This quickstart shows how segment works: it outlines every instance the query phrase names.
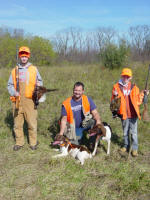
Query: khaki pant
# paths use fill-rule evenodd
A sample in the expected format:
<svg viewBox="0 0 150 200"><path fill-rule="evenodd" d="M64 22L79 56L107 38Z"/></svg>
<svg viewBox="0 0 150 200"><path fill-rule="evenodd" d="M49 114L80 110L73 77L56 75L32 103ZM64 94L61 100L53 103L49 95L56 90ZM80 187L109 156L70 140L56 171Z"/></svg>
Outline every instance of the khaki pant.
<svg viewBox="0 0 150 200"><path fill-rule="evenodd" d="M32 147L33 146L37 144L37 111L38 110L34 109L34 104L32 100L32 99L25 98L23 94L24 88L24 84L22 84L21 86L20 84L21 95L21 99L19 105L19 109L17 112L15 109L15 103L13 103L13 107L14 125L14 129L16 140L16 145L23 146L24 144L24 134L23 130L24 120L26 120L28 127L29 143Z"/></svg>

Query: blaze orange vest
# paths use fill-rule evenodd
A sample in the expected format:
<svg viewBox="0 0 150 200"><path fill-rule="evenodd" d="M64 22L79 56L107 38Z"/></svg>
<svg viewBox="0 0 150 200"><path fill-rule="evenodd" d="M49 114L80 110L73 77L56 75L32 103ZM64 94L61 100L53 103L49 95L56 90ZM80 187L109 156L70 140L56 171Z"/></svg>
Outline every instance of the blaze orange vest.
<svg viewBox="0 0 150 200"><path fill-rule="evenodd" d="M26 74L25 91L25 97L30 98L32 98L32 95L35 87L37 74L37 68L35 66L31 65L30 65L27 70ZM15 67L12 71L12 77L15 89L16 89L17 85L16 78L16 69ZM13 96L12 96L9 98L13 101L16 101L16 98Z"/></svg>
<svg viewBox="0 0 150 200"><path fill-rule="evenodd" d="M131 102L134 108L139 119L141 119L139 107L139 105L142 103L144 95L143 91L142 93L139 92L139 88L135 85L134 84L132 89L131 87L131 91L129 95L130 95ZM126 101L123 93L119 85L119 83L116 83L113 88L113 92L115 89L118 93L118 98L121 97L121 103L120 107L119 114L122 115L122 119L124 120L127 119L126 103ZM112 97L111 100L115 99L114 98L114 96L112 93Z"/></svg>
<svg viewBox="0 0 150 200"><path fill-rule="evenodd" d="M67 121L69 124L73 124L74 122L73 113L71 107L71 101L72 97L70 97L66 99L63 103L64 106L66 110L67 114ZM83 114L85 115L89 113L90 111L90 104L88 100L88 97L84 95L82 95L82 100Z"/></svg>

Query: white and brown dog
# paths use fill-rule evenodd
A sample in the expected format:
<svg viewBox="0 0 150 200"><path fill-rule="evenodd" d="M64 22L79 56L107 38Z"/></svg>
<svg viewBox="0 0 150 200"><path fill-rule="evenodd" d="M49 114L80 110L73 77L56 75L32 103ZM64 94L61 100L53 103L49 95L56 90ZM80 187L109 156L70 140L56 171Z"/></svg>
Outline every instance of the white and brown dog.
<svg viewBox="0 0 150 200"><path fill-rule="evenodd" d="M95 156L97 149L98 144L100 140L104 140L107 141L108 144L107 151L108 156L110 153L110 146L111 140L112 130L110 126L111 125L109 125L105 122L101 123L103 124L96 125L91 129L89 131L90 135L89 133L90 138L92 136L96 136L95 144L94 145L94 149L92 153L92 156Z"/></svg>
<svg viewBox="0 0 150 200"><path fill-rule="evenodd" d="M85 159L92 158L92 154L91 153L87 148L80 145L72 144L67 137L65 137L61 135L57 135L53 144L54 145L59 145L60 147L60 151L61 153L54 156L52 157L54 158L58 158L68 156L69 154L73 157L79 160L82 166L84 164L85 160Z"/></svg>

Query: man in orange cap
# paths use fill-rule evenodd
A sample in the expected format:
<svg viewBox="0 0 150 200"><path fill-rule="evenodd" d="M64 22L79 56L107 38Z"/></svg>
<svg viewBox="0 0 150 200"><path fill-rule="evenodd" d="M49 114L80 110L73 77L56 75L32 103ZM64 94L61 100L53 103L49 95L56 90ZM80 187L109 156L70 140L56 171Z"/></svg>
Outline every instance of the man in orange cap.
<svg viewBox="0 0 150 200"><path fill-rule="evenodd" d="M136 85L131 83L132 75L132 70L128 68L124 68L122 71L121 75L121 79L113 86L112 95L111 101L115 99L116 98L121 98L120 108L119 109L117 114L121 117L123 132L123 141L124 143L122 148L121 149L122 152L125 152L129 150L130 146L130 140L129 133L131 133L132 139L132 156L138 156L138 140L137 123L137 119L141 119L139 108L139 105L143 102L144 92L143 90L140 94L139 88ZM145 91L148 95L149 91Z"/></svg>
<svg viewBox="0 0 150 200"><path fill-rule="evenodd" d="M24 119L25 119L28 125L29 142L31 150L35 150L37 147L37 111L38 110L34 109L34 104L32 99L32 95L36 85L40 85L39 86L43 85L41 77L36 67L34 66L28 61L30 57L30 50L27 46L23 46L19 48L19 52L18 55L20 59L20 63L17 63L17 66L13 69L9 78L8 85L8 91L10 95L10 98L13 104L14 127L14 128L16 143L13 148L14 152L19 150L23 147L24 143L24 136L23 129ZM18 101L18 106L17 104Z"/></svg>

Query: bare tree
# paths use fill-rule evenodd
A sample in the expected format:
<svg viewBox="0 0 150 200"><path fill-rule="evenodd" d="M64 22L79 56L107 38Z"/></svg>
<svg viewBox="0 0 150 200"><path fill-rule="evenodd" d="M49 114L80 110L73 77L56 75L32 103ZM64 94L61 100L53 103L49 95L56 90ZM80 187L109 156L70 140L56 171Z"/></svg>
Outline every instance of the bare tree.
<svg viewBox="0 0 150 200"><path fill-rule="evenodd" d="M115 38L116 36L116 32L114 28L110 27L106 28L107 27L100 27L98 28L97 28L95 33L95 37L97 45L97 46L99 49L99 51L107 44L112 42Z"/></svg>
<svg viewBox="0 0 150 200"><path fill-rule="evenodd" d="M66 30L65 32L60 32L56 33L55 37L53 37L52 42L55 50L62 59L65 59L67 55L68 47L69 38L69 34Z"/></svg>
<svg viewBox="0 0 150 200"><path fill-rule="evenodd" d="M24 30L22 29L14 29L12 32L12 37L17 38L21 38L22 37L23 39L24 35Z"/></svg>
<svg viewBox="0 0 150 200"><path fill-rule="evenodd" d="M148 43L147 43L150 39L150 26L146 25L137 25L139 26L134 26L129 28L129 34L131 41L131 47L134 60L135 59L141 60L145 59L146 54L144 53L146 53L145 48L147 48Z"/></svg>

